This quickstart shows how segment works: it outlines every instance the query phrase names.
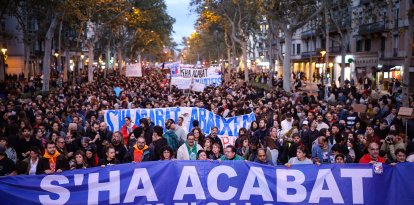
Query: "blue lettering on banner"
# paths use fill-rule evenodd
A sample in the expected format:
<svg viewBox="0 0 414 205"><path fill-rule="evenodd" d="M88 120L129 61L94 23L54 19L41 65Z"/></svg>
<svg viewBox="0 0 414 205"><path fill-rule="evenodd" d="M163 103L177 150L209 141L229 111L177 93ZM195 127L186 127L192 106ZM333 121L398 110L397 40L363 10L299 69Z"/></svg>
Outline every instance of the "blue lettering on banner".
<svg viewBox="0 0 414 205"><path fill-rule="evenodd" d="M164 119L164 114L163 109L156 109L156 120L154 122L157 124L165 125L163 124L165 124Z"/></svg>
<svg viewBox="0 0 414 205"><path fill-rule="evenodd" d="M384 165L383 174L374 174L371 164L346 164L294 165L289 168L282 166L268 166L251 162L233 161L212 162L208 161L157 161L153 162L132 163L116 165L104 168L99 167L69 171L57 175L11 176L0 178L0 200L2 204L14 205L27 204L164 204L282 204L360 204L377 205L414 204L414 191L411 184L414 180L414 163L401 163L395 166Z"/></svg>
<svg viewBox="0 0 414 205"><path fill-rule="evenodd" d="M255 116L254 113L245 115L226 118L216 115L212 112L203 108L189 107L172 107L168 108L140 109L109 110L105 111L104 118L110 131L117 131L121 129L125 122L124 119L126 116L131 117L132 122L139 126L140 119L149 117L154 124L165 128L165 120L172 119L177 122L179 116L184 116L185 125L189 128L189 133L192 129L192 121L197 120L199 121L199 126L205 134L209 134L212 127L217 126L219 135L225 134L228 136L233 136L237 137L239 128L243 125L247 129L249 129L251 122L255 120Z"/></svg>
<svg viewBox="0 0 414 205"><path fill-rule="evenodd" d="M110 119L111 114L115 115L119 115L117 114L120 113L114 110L110 110L106 112L105 117L106 119ZM111 130L115 130L115 128L112 121L110 120L108 121L107 122L108 128Z"/></svg>
<svg viewBox="0 0 414 205"><path fill-rule="evenodd" d="M229 119L221 118L223 123L223 128L222 128L220 133L219 134L219 135L223 135L227 132L226 131L228 132L228 136L233 136L237 136L237 132L235 132L235 135L233 135L232 131L230 127L230 124L232 120L233 122L233 118L227 118Z"/></svg>
<svg viewBox="0 0 414 205"><path fill-rule="evenodd" d="M204 133L209 133L211 129L211 128L215 126L214 120L214 116L213 112L208 112L208 116L207 125L204 130Z"/></svg>
<svg viewBox="0 0 414 205"><path fill-rule="evenodd" d="M233 129L234 136L235 135L239 136L238 135L239 126L238 119L240 119L239 116L235 117L233 119L234 126Z"/></svg>
<svg viewBox="0 0 414 205"><path fill-rule="evenodd" d="M199 122L199 126L202 130L205 126L206 128L206 110L204 109L198 109L198 114L199 118L198 116Z"/></svg>

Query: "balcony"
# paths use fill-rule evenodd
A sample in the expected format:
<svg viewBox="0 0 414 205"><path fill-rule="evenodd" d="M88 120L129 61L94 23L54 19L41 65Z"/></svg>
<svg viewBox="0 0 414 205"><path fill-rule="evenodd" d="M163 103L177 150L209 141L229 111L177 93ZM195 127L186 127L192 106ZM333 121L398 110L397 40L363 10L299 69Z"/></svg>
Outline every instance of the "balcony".
<svg viewBox="0 0 414 205"><path fill-rule="evenodd" d="M302 52L301 54L301 58L308 58L318 56L320 57L321 54L319 52L315 51L310 51L306 52Z"/></svg>
<svg viewBox="0 0 414 205"><path fill-rule="evenodd" d="M301 37L303 38L301 39L306 39L312 37L310 36L315 36L316 34L316 30L310 30L302 32Z"/></svg>
<svg viewBox="0 0 414 205"><path fill-rule="evenodd" d="M329 52L333 54L340 54L341 52L341 47L339 46L334 46L336 47L331 47L329 48Z"/></svg>
<svg viewBox="0 0 414 205"><path fill-rule="evenodd" d="M367 24L362 24L364 25L359 26L359 34L362 35L366 35L380 32L385 31L385 25L384 21L380 21L380 22L371 23Z"/></svg>

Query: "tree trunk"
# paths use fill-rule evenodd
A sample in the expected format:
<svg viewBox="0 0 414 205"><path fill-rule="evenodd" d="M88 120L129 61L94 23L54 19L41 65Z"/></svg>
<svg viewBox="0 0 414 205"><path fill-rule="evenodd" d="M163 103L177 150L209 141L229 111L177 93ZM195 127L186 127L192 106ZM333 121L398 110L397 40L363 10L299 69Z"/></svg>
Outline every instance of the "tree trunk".
<svg viewBox="0 0 414 205"><path fill-rule="evenodd" d="M62 27L62 22L61 20L58 34L58 49L57 47L59 54L59 56L57 58L57 66L56 70L57 70L59 74L59 78L62 71L62 56L63 52L61 46Z"/></svg>
<svg viewBox="0 0 414 205"><path fill-rule="evenodd" d="M118 62L118 67L120 76L123 74L122 69L123 71L122 61L123 63L122 56L122 48L120 47L119 46L117 52L118 58L117 56L118 60L117 58Z"/></svg>
<svg viewBox="0 0 414 205"><path fill-rule="evenodd" d="M241 44L242 48L243 57L244 71L244 78L245 82L248 82L249 80L249 71L247 65L247 41L246 41Z"/></svg>
<svg viewBox="0 0 414 205"><path fill-rule="evenodd" d="M272 30L272 20L269 20L268 38L269 44L268 50L269 68L268 86L271 87L273 86L273 74L274 70L273 59L272 39L273 39Z"/></svg>
<svg viewBox="0 0 414 205"><path fill-rule="evenodd" d="M329 95L328 90L329 92L329 86L330 78L327 77L327 70L329 63L329 59L330 49L329 45L330 41L329 30L329 16L328 12L329 12L327 7L325 7L325 17L326 41L326 51L324 69L324 76L326 79L324 83L325 87L324 99L327 100Z"/></svg>
<svg viewBox="0 0 414 205"><path fill-rule="evenodd" d="M405 39L406 39L405 43L406 49L405 47L406 53L404 61L403 73L402 94L402 104L405 108L409 106L409 100L410 74L411 58L413 53L412 52L413 39L414 27L413 22L414 24L414 15L411 10L409 14L408 21L408 28L406 31L407 33ZM414 5L410 2L409 5L410 10L412 9Z"/></svg>
<svg viewBox="0 0 414 205"><path fill-rule="evenodd" d="M346 57L346 47L345 36L343 36L341 48L341 67L340 86L343 87L344 87L345 83L345 73L346 61L345 63ZM335 81L336 83L336 78Z"/></svg>
<svg viewBox="0 0 414 205"><path fill-rule="evenodd" d="M227 58L229 63L232 62L231 52L231 48L229 47L226 48L227 52ZM231 67L229 66L230 69L227 70L228 73L232 68L232 65Z"/></svg>
<svg viewBox="0 0 414 205"><path fill-rule="evenodd" d="M44 40L45 42L44 50L43 65L43 83L42 90L45 91L49 91L50 68L50 61L52 53L51 50L52 38L56 28L58 21L57 16L54 16L52 19L51 23L47 32Z"/></svg>
<svg viewBox="0 0 414 205"><path fill-rule="evenodd" d="M0 57L1 57L0 72L0 82L4 82L5 80L5 68L6 62L5 62L3 54L1 52Z"/></svg>
<svg viewBox="0 0 414 205"><path fill-rule="evenodd" d="M24 77L25 79L29 79L30 67L30 54L31 56L30 46L25 43L24 46L25 64L24 62Z"/></svg>
<svg viewBox="0 0 414 205"><path fill-rule="evenodd" d="M287 92L291 92L291 70L290 65L292 41L293 32L289 29L284 29L285 31L285 54L283 64L283 89Z"/></svg>
<svg viewBox="0 0 414 205"><path fill-rule="evenodd" d="M70 62L70 58L69 53L66 49L63 53L62 51L62 55L64 52L65 56L65 61L63 65L63 82L67 82L68 80L68 67Z"/></svg>
<svg viewBox="0 0 414 205"><path fill-rule="evenodd" d="M110 66L110 41L109 41L106 47L106 64L105 68L104 77L106 80L107 74L109 72Z"/></svg>
<svg viewBox="0 0 414 205"><path fill-rule="evenodd" d="M88 82L91 83L93 82L93 74L94 70L93 66L94 60L94 44L92 40L91 40L87 42L88 50L88 60L89 58L88 67Z"/></svg>

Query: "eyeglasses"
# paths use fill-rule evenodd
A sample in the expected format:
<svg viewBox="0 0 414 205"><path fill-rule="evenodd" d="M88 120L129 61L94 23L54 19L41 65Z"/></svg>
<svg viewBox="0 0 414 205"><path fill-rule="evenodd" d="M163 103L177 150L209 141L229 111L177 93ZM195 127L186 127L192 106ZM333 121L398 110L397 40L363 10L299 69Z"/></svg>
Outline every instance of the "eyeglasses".
<svg viewBox="0 0 414 205"><path fill-rule="evenodd" d="M380 149L378 148L370 148L370 150L374 151L378 151Z"/></svg>

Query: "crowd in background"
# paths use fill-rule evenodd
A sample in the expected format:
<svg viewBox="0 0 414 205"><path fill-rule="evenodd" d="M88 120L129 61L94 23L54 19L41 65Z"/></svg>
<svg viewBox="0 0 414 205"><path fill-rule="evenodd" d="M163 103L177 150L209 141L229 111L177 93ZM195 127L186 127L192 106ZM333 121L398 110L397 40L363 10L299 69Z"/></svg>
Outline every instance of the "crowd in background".
<svg viewBox="0 0 414 205"><path fill-rule="evenodd" d="M329 98L323 99L324 94L311 95L297 86L291 94L275 89L268 91L254 88L236 79L234 74L230 80L217 87L210 86L200 93L192 92L185 94L174 86L170 88L169 81L166 77L168 70L152 69L144 69L144 78L127 78L113 73L104 78L102 73L97 73L94 83L88 83L83 79L55 85L50 93L41 95L33 94L42 84L34 80L28 82L17 79L9 79L1 91L0 118L0 176L22 174L51 174L73 169L79 169L123 163L164 160L246 160L269 165L283 165L337 163L371 163L380 162L388 164L395 164L414 160L414 118L403 119L398 113L401 103L401 90L397 89L392 95L385 94L379 90L372 90L370 86L361 86L355 83L347 82L345 86L330 88ZM121 131L111 132L104 121L103 110L116 109L151 108L162 108L164 107L193 107L204 108L224 117L231 117L255 112L256 120L247 128L240 128L235 144L224 147L218 133L219 128L213 127L209 133L204 133L196 120L191 122L193 129L189 130L183 123L183 115L176 121L170 119L162 126L156 125L147 117L134 122L127 116ZM355 111L355 104L367 105L364 110Z"/></svg>

